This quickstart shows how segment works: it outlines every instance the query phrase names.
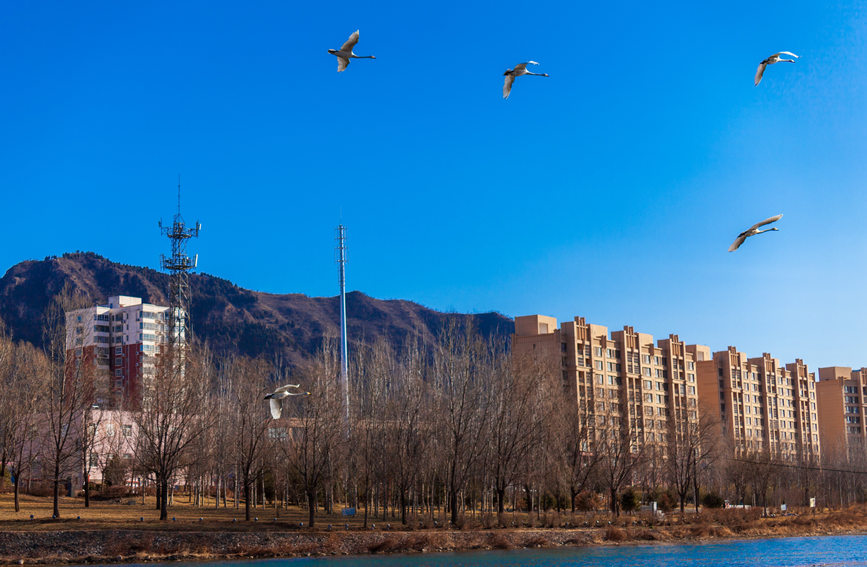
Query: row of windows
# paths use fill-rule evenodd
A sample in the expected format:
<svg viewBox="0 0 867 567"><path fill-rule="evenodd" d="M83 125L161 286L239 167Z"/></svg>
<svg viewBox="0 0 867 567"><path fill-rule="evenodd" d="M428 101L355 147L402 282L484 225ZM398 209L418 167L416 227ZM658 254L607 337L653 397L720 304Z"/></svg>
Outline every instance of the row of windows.
<svg viewBox="0 0 867 567"><path fill-rule="evenodd" d="M617 349L597 347L593 347L592 350L594 356L598 358L602 358L604 353L608 359L620 359L621 351ZM667 358L663 356L653 356L645 354L641 356L642 362L647 365L652 363L658 366L665 366L667 363ZM626 355L627 362L639 363L639 358L638 353L627 352ZM591 357L591 347L586 344L583 353L587 357ZM695 370L695 363L689 360L686 364L687 369L691 370ZM678 358L673 359L673 368L679 368ZM579 357L583 352L579 345L577 349ZM566 344L563 342L561 346L564 353L566 350Z"/></svg>

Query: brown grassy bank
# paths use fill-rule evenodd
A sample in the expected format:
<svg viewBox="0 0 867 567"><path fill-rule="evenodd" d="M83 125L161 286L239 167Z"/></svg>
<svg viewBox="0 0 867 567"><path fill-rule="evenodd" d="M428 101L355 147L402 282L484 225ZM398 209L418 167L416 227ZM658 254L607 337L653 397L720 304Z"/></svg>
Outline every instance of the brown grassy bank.
<svg viewBox="0 0 867 567"><path fill-rule="evenodd" d="M665 542L673 543L732 538L752 538L867 533L867 507L862 506L841 511L763 518L758 510L720 510L688 515L682 520L676 515L661 522L648 516L625 516L612 520L603 515L548 519L546 528L484 529L479 522L471 522L462 530L430 529L404 530L393 524L391 530L382 530L386 524L377 523L377 529L364 530L354 521L346 530L342 522L329 530L327 520L313 530L299 527L295 520L284 515L275 521L272 515L265 521L246 523L213 514L207 519L199 508L175 509L176 522L161 523L153 519L153 513L142 522L142 509L130 510L128 505L103 505L79 515L76 508L65 517L82 518L57 520L3 513L0 505L0 564L34 563L135 562L164 560L275 557L318 555L358 555L376 553L409 553Z"/></svg>

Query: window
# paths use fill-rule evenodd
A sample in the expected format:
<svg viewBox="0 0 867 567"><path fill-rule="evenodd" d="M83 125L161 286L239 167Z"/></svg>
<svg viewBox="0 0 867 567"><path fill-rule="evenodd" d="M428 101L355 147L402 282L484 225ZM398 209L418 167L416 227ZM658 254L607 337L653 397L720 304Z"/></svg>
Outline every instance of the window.
<svg viewBox="0 0 867 567"><path fill-rule="evenodd" d="M642 362L645 364L649 364L651 363L651 359L650 355L642 355Z"/></svg>
<svg viewBox="0 0 867 567"><path fill-rule="evenodd" d="M286 429L282 428L272 428L274 427L268 429L268 438L276 440L284 439L287 437L287 433Z"/></svg>
<svg viewBox="0 0 867 567"><path fill-rule="evenodd" d="M696 390L694 386L689 386L688 388L688 392L690 395L694 395L696 394Z"/></svg>
<svg viewBox="0 0 867 567"><path fill-rule="evenodd" d="M599 357L603 356L602 355L602 348L600 347L594 347L594 356Z"/></svg>
<svg viewBox="0 0 867 567"><path fill-rule="evenodd" d="M596 360L595 363L595 368L598 370L602 370L603 368L603 362L600 360Z"/></svg>
<svg viewBox="0 0 867 567"><path fill-rule="evenodd" d="M651 376L651 368L647 367L643 367L642 371L644 376Z"/></svg>
<svg viewBox="0 0 867 567"><path fill-rule="evenodd" d="M595 377L596 383L599 384L604 384L604 375L600 374L596 374Z"/></svg>
<svg viewBox="0 0 867 567"><path fill-rule="evenodd" d="M122 369L115 369L115 376L118 377L122 377L123 375Z"/></svg>
<svg viewBox="0 0 867 567"><path fill-rule="evenodd" d="M650 390L652 389L653 385L653 383L649 380L645 380L643 384L645 389Z"/></svg>
<svg viewBox="0 0 867 567"><path fill-rule="evenodd" d="M130 437L132 434L132 426L130 425L123 425L122 428L122 433L123 437Z"/></svg>

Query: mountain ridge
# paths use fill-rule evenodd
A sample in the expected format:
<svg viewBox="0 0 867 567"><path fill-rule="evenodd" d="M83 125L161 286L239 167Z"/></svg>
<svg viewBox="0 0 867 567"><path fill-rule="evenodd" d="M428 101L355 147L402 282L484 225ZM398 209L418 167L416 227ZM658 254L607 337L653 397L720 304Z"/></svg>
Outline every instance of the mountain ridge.
<svg viewBox="0 0 867 567"><path fill-rule="evenodd" d="M220 277L202 273L190 274L191 300L190 312L193 334L219 355L278 356L291 365L296 365L314 354L325 338L339 336L339 297L311 297L300 293L278 294L248 290ZM71 291L79 293L91 304L105 304L109 296L124 295L139 297L149 303L167 305L169 275L153 269L114 262L92 252L74 252L38 260L25 260L9 268L0 280L0 317L15 338L42 347L42 315L52 299L68 284ZM351 344L374 342L380 337L399 345L408 337L414 337L430 345L451 318L463 325L471 325L486 338L508 342L514 329L513 320L495 312L472 314L443 313L404 299L376 299L358 291L347 293L347 320Z"/></svg>

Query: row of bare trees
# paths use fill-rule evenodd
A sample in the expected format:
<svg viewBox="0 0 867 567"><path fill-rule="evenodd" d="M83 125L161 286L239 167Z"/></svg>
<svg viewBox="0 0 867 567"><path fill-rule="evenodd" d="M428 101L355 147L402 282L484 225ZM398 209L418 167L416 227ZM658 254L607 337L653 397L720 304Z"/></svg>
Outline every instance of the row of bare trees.
<svg viewBox="0 0 867 567"><path fill-rule="evenodd" d="M244 506L248 521L252 506L272 505L276 513L289 504L305 506L311 526L321 510L330 515L339 506L358 509L365 519L394 517L402 521L460 525L470 515L507 526L509 512L574 511L605 505L615 514L632 509L626 493L684 508L713 494L731 501L766 507L783 502L804 503L817 496L824 505L843 505L864 498L864 476L849 465L823 469L818 463L781 462L768 455L738 455L717 441L712 424L702 421L680 423L671 430L666 445L647 443L621 421L594 414L591 407L578 404L573 385L564 384L558 370L532 359L515 359L509 351L456 324L444 328L433 346L409 339L397 346L383 341L356 346L351 364L351 406L348 413L342 393L337 345L327 340L317 355L302 367L289 369L278 362L240 357L216 359L205 348L164 349L139 401L119 418L92 406L101 377L93 360L67 355L64 313L76 305L69 293L53 302L47 313L45 351L40 352L0 333L0 484L10 470L17 501L21 479L37 477L52 483L55 515L59 517L60 487L72 475L82 476L85 499L90 498L89 472L97 466L106 481L154 485L161 519L167 519L176 486L184 485L200 506L211 496L214 506ZM263 394L272 387L298 381L311 395L284 400L284 418L272 421Z"/></svg>

